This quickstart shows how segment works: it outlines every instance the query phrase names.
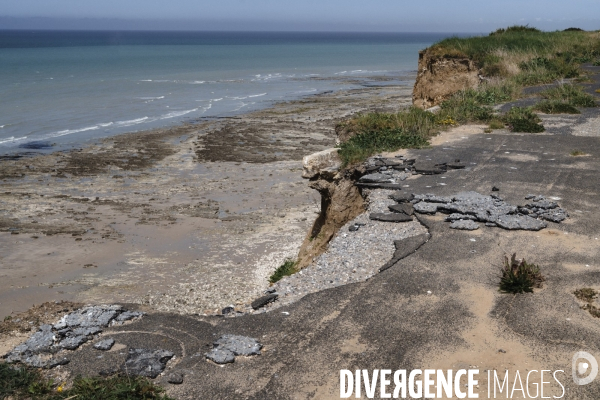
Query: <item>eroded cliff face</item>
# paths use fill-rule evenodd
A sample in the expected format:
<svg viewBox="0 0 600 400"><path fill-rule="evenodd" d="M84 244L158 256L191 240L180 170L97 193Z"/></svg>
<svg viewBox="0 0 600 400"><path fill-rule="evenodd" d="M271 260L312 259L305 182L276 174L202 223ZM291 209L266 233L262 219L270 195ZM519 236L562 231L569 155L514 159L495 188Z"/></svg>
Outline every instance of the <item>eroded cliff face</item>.
<svg viewBox="0 0 600 400"><path fill-rule="evenodd" d="M314 258L326 251L329 242L342 226L365 211L365 202L359 190L354 184L360 172L355 169L344 170L340 169L341 162L337 156L337 149L331 149L305 157L303 161L305 171L303 177L310 179L309 186L319 192L321 196L321 206L320 213L304 241L299 252L296 268L301 269L311 264Z"/></svg>
<svg viewBox="0 0 600 400"><path fill-rule="evenodd" d="M475 88L480 84L479 74L479 70L473 61L467 58L448 58L436 56L431 54L426 49L419 52L418 74L413 92L413 105L422 109L426 109L439 104L458 91L470 88Z"/></svg>

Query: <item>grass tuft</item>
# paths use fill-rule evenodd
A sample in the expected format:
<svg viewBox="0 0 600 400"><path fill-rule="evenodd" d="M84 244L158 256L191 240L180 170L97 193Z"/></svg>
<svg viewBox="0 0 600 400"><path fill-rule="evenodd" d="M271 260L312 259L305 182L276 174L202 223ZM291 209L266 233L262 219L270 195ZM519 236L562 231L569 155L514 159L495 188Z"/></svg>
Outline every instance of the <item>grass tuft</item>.
<svg viewBox="0 0 600 400"><path fill-rule="evenodd" d="M500 291L507 293L511 293L515 294L520 293L533 292L533 288L541 288L544 280L537 265L528 263L524 260L516 260L516 254L513 254L510 260L506 255L504 261L504 265L501 271L501 279L499 285Z"/></svg>
<svg viewBox="0 0 600 400"><path fill-rule="evenodd" d="M595 290L591 288L583 288L575 291L574 294L579 300L587 302L591 302L595 299L597 298L598 292Z"/></svg>
<svg viewBox="0 0 600 400"><path fill-rule="evenodd" d="M598 296L598 292L591 288L583 288L575 291L574 294L578 300L586 302L580 309L587 310L593 317L600 318L600 310L592 303Z"/></svg>
<svg viewBox="0 0 600 400"><path fill-rule="evenodd" d="M139 377L118 376L107 378L94 377L90 378L83 378L79 377L74 380L73 385L70 389L64 389L62 385L55 387L53 381L45 379L38 370L22 366L14 366L0 362L0 398L43 400L63 400L67 399L88 400L95 400L99 399L108 400L170 400L171 398L165 395L163 389L145 378Z"/></svg>
<svg viewBox="0 0 600 400"><path fill-rule="evenodd" d="M292 275L298 271L295 268L297 262L291 259L286 259L282 265L276 269L269 279L269 282L272 284L277 282L283 278L283 277Z"/></svg>
<svg viewBox="0 0 600 400"><path fill-rule="evenodd" d="M345 135L350 136L348 140L339 145L339 154L344 166L362 161L370 156L383 151L393 151L403 148L421 148L427 146L429 138L437 132L436 115L411 106L408 110L397 113L378 113L360 114L338 125L335 131L343 131Z"/></svg>
<svg viewBox="0 0 600 400"><path fill-rule="evenodd" d="M503 121L507 124L512 132L538 133L546 131L545 130L544 126L540 124L541 119L528 108L518 107L514 107L502 116Z"/></svg>
<svg viewBox="0 0 600 400"><path fill-rule="evenodd" d="M564 102L560 100L544 100L535 105L534 108L536 110L548 114L579 114L581 113L577 108L570 104Z"/></svg>
<svg viewBox="0 0 600 400"><path fill-rule="evenodd" d="M582 156L586 154L585 152L578 150L572 150L570 153L571 156Z"/></svg>
<svg viewBox="0 0 600 400"><path fill-rule="evenodd" d="M596 102L593 96L583 91L583 87L571 84L563 84L544 91L540 93L543 98L551 100L561 100L575 107L596 107Z"/></svg>
<svg viewBox="0 0 600 400"><path fill-rule="evenodd" d="M503 123L500 119L494 118L489 122L489 129L492 130L503 129L505 126L504 121Z"/></svg>

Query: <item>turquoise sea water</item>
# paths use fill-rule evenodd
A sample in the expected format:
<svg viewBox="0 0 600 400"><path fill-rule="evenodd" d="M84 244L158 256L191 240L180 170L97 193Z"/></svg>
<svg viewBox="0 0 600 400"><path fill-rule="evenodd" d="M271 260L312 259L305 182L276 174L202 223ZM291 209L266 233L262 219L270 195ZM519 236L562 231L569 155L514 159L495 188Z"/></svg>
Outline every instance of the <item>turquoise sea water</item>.
<svg viewBox="0 0 600 400"><path fill-rule="evenodd" d="M417 69L418 51L449 35L443 34L287 33L128 32L0 31L0 153L10 153L31 147L31 143L54 144L60 147L77 146L95 139L116 134L172 125L205 117L226 116L266 107L278 101L295 99L303 96L369 84L372 76L387 76L400 79Z"/></svg>

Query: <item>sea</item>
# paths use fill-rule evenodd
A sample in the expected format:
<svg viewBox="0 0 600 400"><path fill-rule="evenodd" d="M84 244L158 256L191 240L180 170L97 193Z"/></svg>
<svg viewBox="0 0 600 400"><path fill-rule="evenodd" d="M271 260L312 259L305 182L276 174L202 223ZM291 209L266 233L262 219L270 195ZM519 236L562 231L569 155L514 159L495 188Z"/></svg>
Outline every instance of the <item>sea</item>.
<svg viewBox="0 0 600 400"><path fill-rule="evenodd" d="M226 117L268 107L277 102L292 100L326 92L384 83L413 84L405 78L416 74L419 51L446 37L457 34L430 33L200 32L82 31L40 31L0 30L0 154L18 153L27 150L45 151L78 147L111 135L170 126L210 118Z"/></svg>

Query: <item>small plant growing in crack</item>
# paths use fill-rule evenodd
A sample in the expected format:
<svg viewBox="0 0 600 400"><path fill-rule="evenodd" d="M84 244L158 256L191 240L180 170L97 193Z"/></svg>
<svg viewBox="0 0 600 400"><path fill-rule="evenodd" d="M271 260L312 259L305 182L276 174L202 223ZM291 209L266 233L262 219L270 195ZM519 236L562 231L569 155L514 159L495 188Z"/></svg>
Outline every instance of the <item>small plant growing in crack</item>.
<svg viewBox="0 0 600 400"><path fill-rule="evenodd" d="M297 261L288 258L284 262L271 276L269 280L270 283L273 284L277 282L286 276L289 276L297 272L296 267Z"/></svg>
<svg viewBox="0 0 600 400"><path fill-rule="evenodd" d="M591 288L583 288L575 291L574 294L576 298L586 303L580 308L588 311L591 315L597 318L600 318L600 309L593 305L593 301L598 297L598 292Z"/></svg>
<svg viewBox="0 0 600 400"><path fill-rule="evenodd" d="M541 288L544 278L541 274L539 266L531 263L527 263L524 259L520 260L516 260L516 252L510 258L507 256L504 257L504 265L501 271L501 277L499 285L500 292L516 294L519 293L533 292L533 288Z"/></svg>

